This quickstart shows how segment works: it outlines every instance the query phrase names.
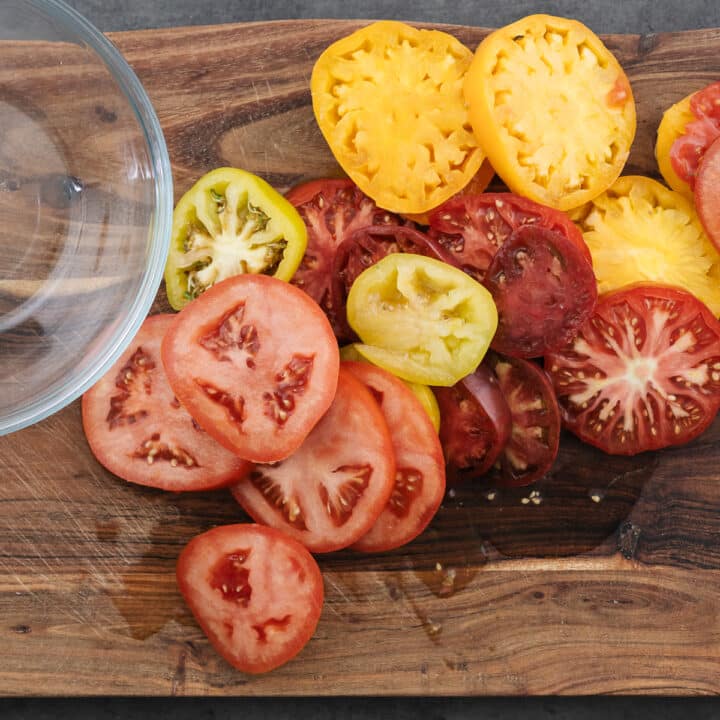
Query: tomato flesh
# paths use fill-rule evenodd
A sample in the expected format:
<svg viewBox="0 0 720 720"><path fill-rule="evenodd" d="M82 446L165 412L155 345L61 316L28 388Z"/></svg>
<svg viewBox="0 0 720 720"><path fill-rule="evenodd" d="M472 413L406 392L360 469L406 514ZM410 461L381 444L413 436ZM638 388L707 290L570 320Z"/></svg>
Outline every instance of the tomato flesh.
<svg viewBox="0 0 720 720"><path fill-rule="evenodd" d="M695 188L695 206L700 220L709 238L720 252L720 137L708 147L704 154L696 177Z"/></svg>
<svg viewBox="0 0 720 720"><path fill-rule="evenodd" d="M583 440L611 454L630 455L688 442L704 431L714 418L720 406L720 323L702 303L689 293L676 288L640 284L602 296L593 315L570 344L561 350L545 357L545 365L557 393L565 425Z"/></svg>
<svg viewBox="0 0 720 720"><path fill-rule="evenodd" d="M300 543L272 528L249 524L238 524L217 527L192 539L180 554L176 570L178 586L188 606L215 649L236 669L249 673L263 673L279 667L297 655L312 637L320 617L324 596L322 576L315 560Z"/></svg>

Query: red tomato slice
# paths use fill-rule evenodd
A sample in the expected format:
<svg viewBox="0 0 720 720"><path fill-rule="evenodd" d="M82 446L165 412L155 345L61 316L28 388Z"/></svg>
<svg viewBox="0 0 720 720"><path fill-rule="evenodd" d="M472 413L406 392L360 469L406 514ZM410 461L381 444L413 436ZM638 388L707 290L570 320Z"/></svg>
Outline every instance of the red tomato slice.
<svg viewBox="0 0 720 720"><path fill-rule="evenodd" d="M248 673L263 673L278 667L297 655L312 637L320 617L324 596L322 576L315 560L301 544L276 529L252 524L238 524L217 527L192 539L179 556L176 575L180 591L197 621L218 653L235 668Z"/></svg>
<svg viewBox="0 0 720 720"><path fill-rule="evenodd" d="M175 319L174 315L165 314L148 317L127 349L109 371L82 397L82 417L84 430L92 452L101 464L116 475L130 482L171 491L205 490L225 486L245 475L251 465L221 446L200 427L181 406L169 385L162 365L160 348L163 337Z"/></svg>
<svg viewBox="0 0 720 720"><path fill-rule="evenodd" d="M476 480L487 472L495 463L510 438L512 416L507 403L494 374L485 365L480 365L475 372L467 376L453 387L434 389L440 410L441 421L440 438L447 467L447 481L452 484Z"/></svg>
<svg viewBox="0 0 720 720"><path fill-rule="evenodd" d="M706 151L710 146L720 135L720 82L715 82L694 94L690 100L690 108L696 119L686 125L684 134L677 138L670 148L670 159L673 169L678 176L685 181L694 189L699 165Z"/></svg>
<svg viewBox="0 0 720 720"><path fill-rule="evenodd" d="M430 227L429 234L451 253L456 260L455 264L477 280L482 281L495 253L515 229L521 226L532 224L560 233L576 244L592 264L591 256L580 231L564 213L511 193L484 193L475 195L456 196L434 210L429 217Z"/></svg>
<svg viewBox="0 0 720 720"><path fill-rule="evenodd" d="M491 345L497 351L517 357L528 358L538 357L563 346L572 339L580 327L591 315L597 300L597 285L591 264L577 245L562 234L536 225L524 225L514 231L497 251L487 271L484 284L491 293L498 309L498 328Z"/></svg>
<svg viewBox="0 0 720 720"><path fill-rule="evenodd" d="M558 453L561 422L559 408L551 385L543 370L536 364L517 358L507 357L491 351L484 361L493 371L510 409L512 420L510 438L492 470L490 478L495 484L502 486L520 486L529 485L547 473L552 466Z"/></svg>
<svg viewBox="0 0 720 720"><path fill-rule="evenodd" d="M279 528L302 543L313 552L328 552L341 549L356 542L372 528L389 500L395 484L395 462L391 437L379 406L368 389L348 371L341 367L334 401L326 414L295 453L285 460L271 465L256 465L245 479L233 486L233 495L249 515L259 522Z"/></svg>
<svg viewBox="0 0 720 720"><path fill-rule="evenodd" d="M720 137L708 147L704 154L698 170L695 182L694 195L695 206L700 220L709 238L720 252Z"/></svg>
<svg viewBox="0 0 720 720"><path fill-rule="evenodd" d="M391 435L396 467L393 491L389 501L370 531L353 545L353 549L364 552L380 552L397 548L411 541L425 529L439 508L445 492L445 469L441 445L431 420L418 399L405 383L381 368L364 362L345 361L340 365L350 372L370 390L379 404Z"/></svg>
<svg viewBox="0 0 720 720"><path fill-rule="evenodd" d="M333 307L330 287L335 253L338 245L357 229L371 225L396 225L402 222L398 216L380 208L349 179L319 179L295 186L285 196L297 209L307 227L307 245L304 257L290 282L304 291L318 303L336 328L336 313Z"/></svg>
<svg viewBox="0 0 720 720"><path fill-rule="evenodd" d="M330 405L335 392L339 362L339 350L328 321L320 309L306 294L284 282L268 276L247 274L233 277L216 284L187 306L177 315L162 344L162 358L170 384L180 401L203 428L219 442L243 458L256 462L271 462L285 458L297 449Z"/></svg>
<svg viewBox="0 0 720 720"><path fill-rule="evenodd" d="M704 431L713 420L720 406L720 324L704 304L685 291L669 287L638 285L602 295L591 319L583 326L574 340L561 350L545 357L545 366L555 387L565 425L582 440L612 454L630 455L688 442Z"/></svg>

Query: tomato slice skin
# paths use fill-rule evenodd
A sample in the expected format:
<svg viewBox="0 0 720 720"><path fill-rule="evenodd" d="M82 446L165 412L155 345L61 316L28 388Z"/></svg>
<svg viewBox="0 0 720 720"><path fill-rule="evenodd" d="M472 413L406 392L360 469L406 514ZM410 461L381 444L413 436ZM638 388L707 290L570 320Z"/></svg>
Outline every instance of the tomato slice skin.
<svg viewBox="0 0 720 720"><path fill-rule="evenodd" d="M313 557L300 543L274 528L251 524L237 524L216 527L192 539L178 557L176 572L179 589L192 613L217 652L236 669L252 674L264 673L283 665L297 655L312 637L320 618L324 597L322 575Z"/></svg>
<svg viewBox="0 0 720 720"><path fill-rule="evenodd" d="M176 399L169 385L162 366L160 348L162 339L174 320L174 314L148 316L128 348L103 378L84 394L82 400L82 418L84 431L93 454L104 467L128 482L175 492L205 490L228 486L248 471L249 464L221 446L199 427Z"/></svg>
<svg viewBox="0 0 720 720"><path fill-rule="evenodd" d="M592 258L579 230L565 213L512 193L484 193L472 195L465 195L452 198L431 213L429 217L429 235L448 251L456 259L454 263L481 283L496 252L515 230L525 225L531 225L545 228L563 235L577 245L591 264Z"/></svg>
<svg viewBox="0 0 720 720"><path fill-rule="evenodd" d="M597 284L591 265L576 245L561 234L535 225L525 225L514 231L494 256L486 275L484 285L491 293L498 309L498 328L491 345L497 351L517 357L526 358L539 357L566 344L590 316L597 300Z"/></svg>
<svg viewBox="0 0 720 720"><path fill-rule="evenodd" d="M293 537L315 553L331 552L350 546L370 531L388 502L394 489L396 468L391 436L381 410L371 392L347 370L341 366L334 400L328 411L310 433L298 450L285 460L271 465L256 465L246 477L231 488L234 498L255 521L275 527Z"/></svg>
<svg viewBox="0 0 720 720"><path fill-rule="evenodd" d="M329 322L318 306L303 292L284 282L263 275L241 275L216 284L177 315L162 343L162 359L170 384L180 401L204 429L220 443L241 457L254 462L273 462L285 458L297 449L331 404L335 391L339 361L339 351Z"/></svg>
<svg viewBox="0 0 720 720"><path fill-rule="evenodd" d="M697 173L695 183L695 206L700 220L710 240L720 253L720 195L718 191L720 187L720 136L710 145L704 154Z"/></svg>
<svg viewBox="0 0 720 720"><path fill-rule="evenodd" d="M570 344L561 350L545 357L545 364L559 401L564 425L582 440L610 454L629 455L686 443L701 434L713 420L720 406L720 323L706 306L689 293L678 288L646 284L639 284L602 295L593 315Z"/></svg>
<svg viewBox="0 0 720 720"><path fill-rule="evenodd" d="M496 376L511 413L511 428L510 437L489 476L489 481L499 486L516 487L530 485L550 470L558 454L561 423L560 412L553 388L542 368L531 362L490 351L484 361Z"/></svg>
<svg viewBox="0 0 720 720"><path fill-rule="evenodd" d="M495 463L509 440L512 420L510 409L494 374L485 364L481 364L476 370L451 388L434 388L440 411L440 437L445 459L448 484L458 484L477 480L486 474Z"/></svg>
<svg viewBox="0 0 720 720"><path fill-rule="evenodd" d="M441 445L434 427L427 413L411 390L402 381L386 371L365 362L345 361L341 365L371 390L381 409L391 435L396 468L393 492L389 501L371 529L352 546L354 550L365 552L383 552L400 547L417 537L428 525L438 510L445 492L445 469Z"/></svg>

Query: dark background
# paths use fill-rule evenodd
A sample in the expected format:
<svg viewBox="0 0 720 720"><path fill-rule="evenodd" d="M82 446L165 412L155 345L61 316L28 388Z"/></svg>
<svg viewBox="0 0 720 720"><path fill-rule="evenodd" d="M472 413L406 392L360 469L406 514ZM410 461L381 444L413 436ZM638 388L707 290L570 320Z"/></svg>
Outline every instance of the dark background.
<svg viewBox="0 0 720 720"><path fill-rule="evenodd" d="M307 3L288 0L72 0L68 2L103 31L293 18L363 18L452 23L496 27L537 11L578 18L599 33L648 33L720 26L720 1L707 0L568 0L546 3L523 0L414 0L316 0ZM720 704L712 699L681 700L622 698L524 699L254 699L230 698L222 700L154 700L102 699L80 700L0 700L0 720L49 720L56 717L71 720L98 720L168 718L175 720L293 720L304 717L322 720L378 720L385 718L404 720L421 717L425 720L495 719L509 717L536 720L631 720L689 718L703 720L720 717Z"/></svg>

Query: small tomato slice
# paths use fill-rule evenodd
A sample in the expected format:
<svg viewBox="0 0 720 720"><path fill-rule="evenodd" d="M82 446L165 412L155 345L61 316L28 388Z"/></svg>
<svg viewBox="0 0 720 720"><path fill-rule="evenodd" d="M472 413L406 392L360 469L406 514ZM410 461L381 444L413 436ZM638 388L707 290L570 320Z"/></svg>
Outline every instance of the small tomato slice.
<svg viewBox="0 0 720 720"><path fill-rule="evenodd" d="M497 312L490 292L462 271L435 259L413 254L393 254L385 257L366 270L355 281L347 298L347 313L349 324L363 342L356 345L357 351L371 362L408 381L435 386L450 386L475 369L486 352L497 326Z"/></svg>
<svg viewBox="0 0 720 720"><path fill-rule="evenodd" d="M720 314L720 254L706 236L692 204L679 194L666 188L657 181L642 176L623 176L604 193L572 214L581 230L593 257L593 265L600 295L637 282L648 282L676 286L686 289L708 305L715 315Z"/></svg>
<svg viewBox="0 0 720 720"><path fill-rule="evenodd" d="M720 406L720 323L700 301L681 289L644 284L619 290L601 297L593 315L570 344L545 358L545 365L558 397L565 425L582 440L610 454L630 455L688 442L704 431L714 418Z"/></svg>
<svg viewBox="0 0 720 720"><path fill-rule="evenodd" d="M635 104L628 79L615 57L592 31L578 21L545 15L531 15L491 33L478 46L465 79L464 92L475 134L496 172L512 191L561 210L568 210L588 201L611 185L619 175L628 157L636 128Z"/></svg>
<svg viewBox="0 0 720 720"><path fill-rule="evenodd" d="M274 276L281 280L289 280L300 263L306 244L305 226L294 207L265 181L249 172L235 168L219 168L206 174L181 198L174 211L171 244L165 271L166 288L170 305L177 311L216 283L238 274L259 273Z"/></svg>
<svg viewBox="0 0 720 720"><path fill-rule="evenodd" d="M491 292L498 311L498 328L492 342L493 349L517 357L528 358L539 357L566 344L591 314L597 300L597 286L591 265L576 245L561 234L538 226L528 225L519 228L508 238L493 258L485 279L485 287Z"/></svg>
<svg viewBox="0 0 720 720"><path fill-rule="evenodd" d="M472 57L472 53L453 36L436 30L421 30L396 21L382 21L368 25L332 44L319 57L312 71L311 88L314 113L321 131L338 163L363 191L382 207L400 213L421 213L435 207L467 185L485 158L473 134L462 92L463 79Z"/></svg>
<svg viewBox="0 0 720 720"><path fill-rule="evenodd" d="M517 228L527 225L539 226L560 233L577 245L591 263L591 256L579 230L565 213L556 210L511 193L484 193L453 198L431 213L429 235L454 258L454 263L481 283L484 279L486 271L499 248Z"/></svg>
<svg viewBox="0 0 720 720"><path fill-rule="evenodd" d="M219 442L241 457L256 462L269 462L283 459L296 450L330 405L335 392L339 362L339 352L331 327L321 310L306 294L282 281L262 275L241 275L218 283L179 313L163 340L162 359L170 384L180 401L204 429Z"/></svg>
<svg viewBox="0 0 720 720"><path fill-rule="evenodd" d="M676 140L684 134L686 126L693 121L695 117L689 105L692 94L687 96L667 109L664 113L658 128L655 149L655 155L661 175L670 188L692 201L693 192L688 183L675 172L671 158L671 149Z"/></svg>
<svg viewBox="0 0 720 720"><path fill-rule="evenodd" d="M341 365L371 390L381 409L391 435L396 467L393 491L388 502L370 531L353 544L353 549L364 552L381 552L397 548L411 541L425 529L439 508L445 492L445 469L441 445L436 431L427 414L411 390L399 379L382 369L364 362L347 361Z"/></svg>
<svg viewBox="0 0 720 720"><path fill-rule="evenodd" d="M695 181L695 206L700 220L706 233L716 249L720 252L720 135L718 140L714 141L704 153Z"/></svg>
<svg viewBox="0 0 720 720"><path fill-rule="evenodd" d="M214 528L192 539L179 555L176 571L178 586L189 608L217 652L236 669L253 674L267 672L282 665L297 655L312 637L320 618L324 596L322 576L315 560L300 543L275 529L251 524L236 524Z"/></svg>
<svg viewBox="0 0 720 720"><path fill-rule="evenodd" d="M506 400L492 371L482 363L472 374L467 376L451 388L435 388L435 393L441 413L440 437L447 468L447 480L450 485L478 479L491 469L510 438L512 416Z"/></svg>
<svg viewBox="0 0 720 720"><path fill-rule="evenodd" d="M163 337L174 321L175 315L161 314L146 319L130 345L113 366L82 398L82 413L83 427L92 452L101 464L116 475L130 482L171 491L207 490L230 484L248 472L249 464L221 446L196 423L178 401L170 387L162 365L160 348Z"/></svg>
<svg viewBox="0 0 720 720"><path fill-rule="evenodd" d="M246 478L232 487L234 497L251 517L257 521L280 529L317 553L339 550L356 542L372 528L389 500L395 484L395 461L391 437L379 406L370 391L348 371L340 367L337 392L329 410L315 427L298 450L285 460L269 465L256 465Z"/></svg>
<svg viewBox="0 0 720 720"><path fill-rule="evenodd" d="M489 477L490 481L500 486L523 486L531 484L550 470L558 454L561 423L560 413L552 386L542 368L535 364L518 358L507 357L491 351L485 361L494 373L511 412L511 428L510 437L493 468Z"/></svg>

